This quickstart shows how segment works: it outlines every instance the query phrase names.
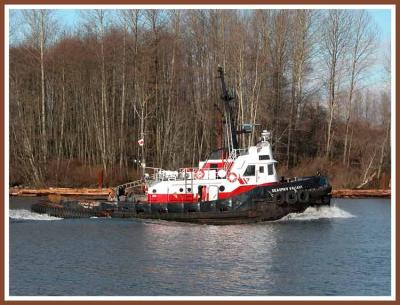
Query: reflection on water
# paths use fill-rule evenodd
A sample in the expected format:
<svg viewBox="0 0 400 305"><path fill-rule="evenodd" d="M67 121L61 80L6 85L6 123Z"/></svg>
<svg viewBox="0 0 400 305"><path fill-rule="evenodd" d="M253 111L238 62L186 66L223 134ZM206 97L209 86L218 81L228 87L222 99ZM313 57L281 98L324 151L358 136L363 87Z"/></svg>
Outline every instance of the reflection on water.
<svg viewBox="0 0 400 305"><path fill-rule="evenodd" d="M289 295L390 295L390 201L336 200L333 208L309 209L303 214L291 215L279 221L248 225L212 226L149 220L87 219L52 221L33 220L29 211L10 211L10 295L191 295Z"/></svg>
<svg viewBox="0 0 400 305"><path fill-rule="evenodd" d="M241 226L212 226L174 223L174 225L146 225L140 236L135 236L142 241L148 255L153 258L162 257L155 265L148 266L144 271L148 273L158 273L160 277L167 279L173 278L176 283L183 286L195 287L204 282L215 283L233 294L238 294L237 285L246 281L246 286L253 287L259 284L259 280L269 284L273 284L273 280L268 272L261 272L272 265L272 250L276 246L275 227L271 226L258 227L253 225ZM258 270L257 276L253 275ZM171 252L176 254L171 256Z"/></svg>

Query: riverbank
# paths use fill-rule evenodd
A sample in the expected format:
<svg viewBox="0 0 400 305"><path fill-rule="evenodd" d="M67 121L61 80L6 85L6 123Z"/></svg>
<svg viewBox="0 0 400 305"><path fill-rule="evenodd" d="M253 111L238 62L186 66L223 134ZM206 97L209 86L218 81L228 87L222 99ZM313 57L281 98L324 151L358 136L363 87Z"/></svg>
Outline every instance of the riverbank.
<svg viewBox="0 0 400 305"><path fill-rule="evenodd" d="M9 191L10 196L45 196L49 195L72 196L108 196L112 188L51 188L36 189L20 188L10 188ZM391 194L391 190L389 189L345 189L334 189L332 192L332 198L367 198L371 197L390 198Z"/></svg>

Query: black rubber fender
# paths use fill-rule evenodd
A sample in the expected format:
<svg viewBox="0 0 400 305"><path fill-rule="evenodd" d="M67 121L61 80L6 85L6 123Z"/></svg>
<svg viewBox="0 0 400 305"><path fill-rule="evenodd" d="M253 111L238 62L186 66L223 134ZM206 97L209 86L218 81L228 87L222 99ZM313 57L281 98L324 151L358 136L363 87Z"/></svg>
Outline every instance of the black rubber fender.
<svg viewBox="0 0 400 305"><path fill-rule="evenodd" d="M285 197L287 203L290 204L295 204L297 201L297 193L295 191L291 190L287 192Z"/></svg>
<svg viewBox="0 0 400 305"><path fill-rule="evenodd" d="M299 202L302 203L308 203L310 198L310 193L306 190L300 190L299 192L298 190L297 197Z"/></svg>
<svg viewBox="0 0 400 305"><path fill-rule="evenodd" d="M274 202L279 205L281 205L285 203L285 196L283 192L277 192L276 194L275 192L273 199L274 197Z"/></svg>

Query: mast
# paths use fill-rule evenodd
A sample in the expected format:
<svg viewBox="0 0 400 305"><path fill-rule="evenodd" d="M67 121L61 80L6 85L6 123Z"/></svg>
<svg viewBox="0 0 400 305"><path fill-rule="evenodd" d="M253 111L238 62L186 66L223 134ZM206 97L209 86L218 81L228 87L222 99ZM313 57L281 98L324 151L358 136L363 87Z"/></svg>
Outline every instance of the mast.
<svg viewBox="0 0 400 305"><path fill-rule="evenodd" d="M218 71L220 80L221 78L221 83L222 93L221 98L224 102L224 107L227 127L228 137L228 144L230 141L232 145L232 149L238 149L239 147L237 138L237 134L234 116L233 109L233 103L230 101L234 99L234 96L230 95L227 90L224 77L224 72L222 67L218 65ZM231 149L231 147L228 148Z"/></svg>

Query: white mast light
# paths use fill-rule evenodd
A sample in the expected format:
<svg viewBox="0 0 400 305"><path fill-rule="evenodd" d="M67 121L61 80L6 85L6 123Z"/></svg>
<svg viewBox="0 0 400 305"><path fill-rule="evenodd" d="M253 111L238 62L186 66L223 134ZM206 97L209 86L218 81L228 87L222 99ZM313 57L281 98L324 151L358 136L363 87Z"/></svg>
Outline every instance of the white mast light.
<svg viewBox="0 0 400 305"><path fill-rule="evenodd" d="M265 130L263 130L261 134L261 137L263 142L268 141L269 141L271 137L271 133L269 131Z"/></svg>

